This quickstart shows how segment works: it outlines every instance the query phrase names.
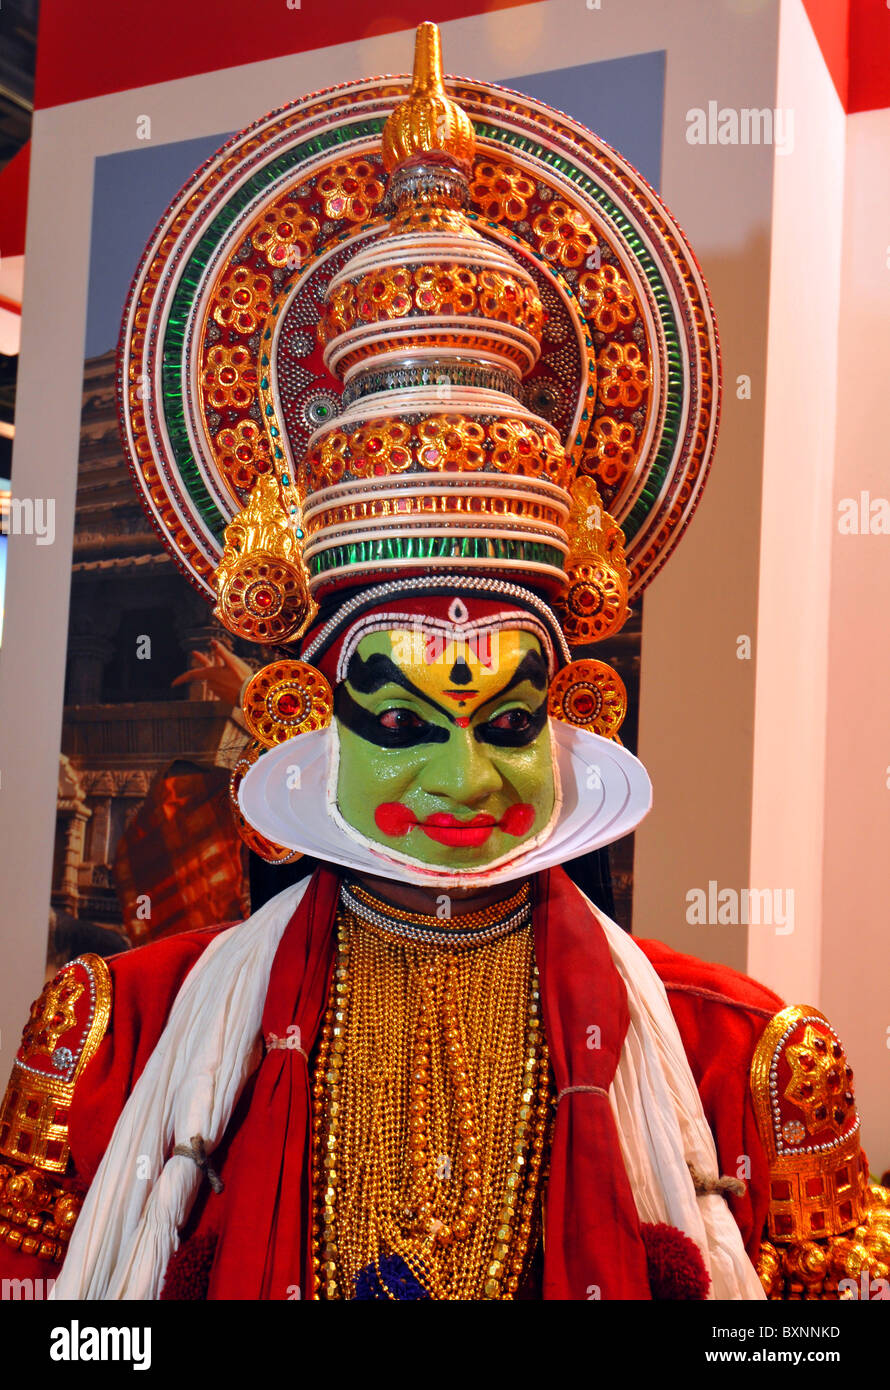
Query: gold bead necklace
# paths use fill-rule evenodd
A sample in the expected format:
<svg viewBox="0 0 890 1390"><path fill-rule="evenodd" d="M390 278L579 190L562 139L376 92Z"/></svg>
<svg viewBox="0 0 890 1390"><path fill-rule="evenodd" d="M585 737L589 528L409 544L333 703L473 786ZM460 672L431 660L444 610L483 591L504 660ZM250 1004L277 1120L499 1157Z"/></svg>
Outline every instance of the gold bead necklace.
<svg viewBox="0 0 890 1390"><path fill-rule="evenodd" d="M471 913L442 917L408 911L375 896L358 883L345 882L341 890L341 905L353 916L388 940L410 940L418 944L455 948L465 944L473 948L508 934L532 921L532 907L530 885L527 881L511 896Z"/></svg>
<svg viewBox="0 0 890 1390"><path fill-rule="evenodd" d="M485 909L478 946L469 946L464 933L459 949L403 938L340 905L334 980L320 1039L313 1084L313 1227L317 1298L394 1297L445 1299L510 1299L520 1290L534 1246L552 1106L552 1093L530 923L490 940L484 928L515 901ZM394 1287L392 1268L400 1268L414 1292ZM422 914L407 914L416 932ZM389 919L394 906L380 903Z"/></svg>

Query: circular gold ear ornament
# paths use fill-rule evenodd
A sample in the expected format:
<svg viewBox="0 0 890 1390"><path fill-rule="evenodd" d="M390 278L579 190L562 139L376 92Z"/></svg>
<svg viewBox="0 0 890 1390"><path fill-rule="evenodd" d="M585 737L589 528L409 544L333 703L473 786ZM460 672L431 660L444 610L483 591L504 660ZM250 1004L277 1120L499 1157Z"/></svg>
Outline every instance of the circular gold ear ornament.
<svg viewBox="0 0 890 1390"><path fill-rule="evenodd" d="M333 693L325 676L315 667L297 660L282 659L264 667L252 677L244 692L242 705L245 721L252 735L266 748L270 748L298 735L328 727L333 716Z"/></svg>
<svg viewBox="0 0 890 1390"><path fill-rule="evenodd" d="M615 739L627 712L627 694L623 682L615 670L605 663L592 659L582 659L570 663L559 671L549 687L548 706L550 716L572 726L582 728L606 738Z"/></svg>

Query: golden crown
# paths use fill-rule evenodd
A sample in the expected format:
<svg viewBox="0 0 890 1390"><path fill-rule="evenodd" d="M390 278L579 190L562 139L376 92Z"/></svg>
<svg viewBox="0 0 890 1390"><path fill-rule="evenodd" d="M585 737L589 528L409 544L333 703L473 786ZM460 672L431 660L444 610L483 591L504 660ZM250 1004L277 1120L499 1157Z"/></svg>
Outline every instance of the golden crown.
<svg viewBox="0 0 890 1390"><path fill-rule="evenodd" d="M591 640L621 625L628 602L662 567L697 506L712 455L719 412L719 354L708 293L681 230L648 184L621 156L564 114L513 91L443 75L438 30L425 24L418 32L414 75L356 81L295 101L236 135L188 181L163 215L135 277L124 315L119 369L123 444L146 507L178 564L233 631L261 644L294 641L318 604L382 578L408 583L459 571L465 583L495 579L529 587L560 607L571 641Z"/></svg>
<svg viewBox="0 0 890 1390"><path fill-rule="evenodd" d="M260 629L283 640L304 630L319 598L339 588L397 572L464 571L520 579L561 602L569 598L567 634L572 642L588 642L618 629L627 613L627 573L620 530L605 512L592 478L572 501L579 459L566 451L557 429L523 399L523 380L539 363L545 311L531 253L514 234L511 245L479 230L467 214L475 137L470 119L444 89L438 28L424 23L417 32L414 75L409 95L391 112L382 131L383 162L389 174L389 222L335 271L326 286L318 329L325 368L343 381L343 410L315 430L284 487L277 519L274 493L261 479L243 514L228 525L226 551L218 571L218 614L232 630L255 639ZM289 506L299 525L300 554L289 554L281 532Z"/></svg>

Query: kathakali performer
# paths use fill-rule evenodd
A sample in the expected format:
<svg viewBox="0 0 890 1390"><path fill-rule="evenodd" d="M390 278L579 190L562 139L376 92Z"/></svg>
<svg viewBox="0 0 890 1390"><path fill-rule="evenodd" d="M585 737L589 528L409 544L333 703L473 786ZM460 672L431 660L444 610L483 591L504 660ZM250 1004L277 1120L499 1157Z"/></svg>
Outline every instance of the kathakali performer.
<svg viewBox="0 0 890 1390"><path fill-rule="evenodd" d="M313 855L321 866L238 924L176 934L108 962L89 954L64 967L33 1006L0 1116L0 1253L11 1274L57 1275L55 1297L86 1299L729 1299L842 1297L846 1279L889 1272L888 1193L869 1184L847 1056L827 1019L730 970L624 934L573 885L561 865L633 830L651 805L648 775L617 737L627 701L619 676L588 649L615 632L686 526L704 484L717 428L720 362L709 295L686 240L657 195L623 158L564 114L497 86L442 77L438 30L418 30L414 76L358 81L294 102L235 137L198 171L161 220L133 284L120 343L120 395L125 447L146 506L173 554L231 632L267 650L241 694L252 740L232 778L233 811L248 845L274 863Z"/></svg>

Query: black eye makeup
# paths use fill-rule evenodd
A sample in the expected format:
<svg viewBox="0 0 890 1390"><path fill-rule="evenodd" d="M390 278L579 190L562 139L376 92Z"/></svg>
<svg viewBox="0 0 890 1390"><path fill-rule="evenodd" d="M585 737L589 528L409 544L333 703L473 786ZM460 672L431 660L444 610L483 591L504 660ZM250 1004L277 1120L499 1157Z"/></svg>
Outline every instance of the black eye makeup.
<svg viewBox="0 0 890 1390"><path fill-rule="evenodd" d="M475 726L474 735L478 741L501 747L523 747L533 743L540 733L548 717L547 701L545 699L534 711L518 706L502 711L484 723Z"/></svg>
<svg viewBox="0 0 890 1390"><path fill-rule="evenodd" d="M425 744L448 742L449 730L425 720L414 711L406 707L394 706L375 713L358 704L351 695L344 682L335 691L335 714L342 724L364 740L383 748L399 749Z"/></svg>

